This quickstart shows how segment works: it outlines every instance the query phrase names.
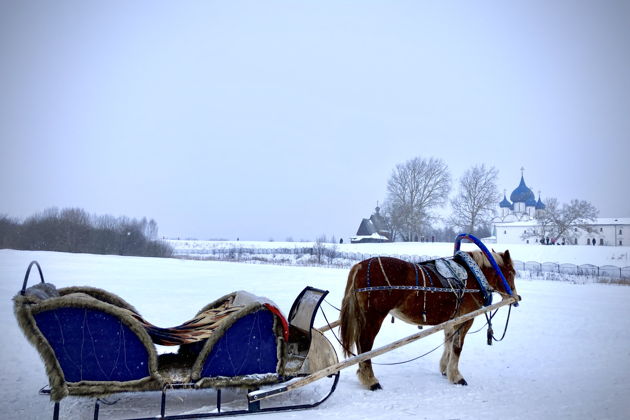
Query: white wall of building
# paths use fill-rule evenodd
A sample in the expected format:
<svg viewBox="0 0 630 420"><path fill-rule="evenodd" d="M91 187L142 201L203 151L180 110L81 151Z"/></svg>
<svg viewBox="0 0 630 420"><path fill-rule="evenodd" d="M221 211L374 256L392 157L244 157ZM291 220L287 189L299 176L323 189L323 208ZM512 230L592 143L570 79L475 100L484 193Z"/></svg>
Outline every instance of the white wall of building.
<svg viewBox="0 0 630 420"><path fill-rule="evenodd" d="M626 218L620 218L616 219L598 219L599 223L588 227L586 230L578 229L578 244L583 245L588 244L591 246L594 238L596 245L613 246L626 246L630 245L630 219Z"/></svg>
<svg viewBox="0 0 630 420"><path fill-rule="evenodd" d="M538 243L538 239L534 237L523 239L524 232L532 232L536 228L536 223L532 221L526 221L524 222L500 223L495 223L496 241L498 243L517 244Z"/></svg>
<svg viewBox="0 0 630 420"><path fill-rule="evenodd" d="M630 218L599 218L585 229L576 228L572 234L577 240L577 245L587 245L591 245L594 238L596 246L630 246ZM538 244L541 238L534 236L524 238L524 234L536 232L538 225L534 219L530 221L506 223L495 223L496 243L517 244ZM561 237L558 242L562 243L564 239L565 244L575 244L575 239L570 239L568 234L566 239Z"/></svg>

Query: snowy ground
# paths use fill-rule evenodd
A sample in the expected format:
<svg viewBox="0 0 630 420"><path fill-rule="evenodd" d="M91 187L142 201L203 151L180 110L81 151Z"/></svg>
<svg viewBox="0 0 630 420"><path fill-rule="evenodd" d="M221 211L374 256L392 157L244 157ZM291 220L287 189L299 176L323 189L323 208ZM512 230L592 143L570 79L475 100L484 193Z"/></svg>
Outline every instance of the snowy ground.
<svg viewBox="0 0 630 420"><path fill-rule="evenodd" d="M522 304L513 311L506 340L489 347L485 344L485 331L468 336L459 367L469 383L467 387L450 385L437 370L441 350L406 365L374 367L383 387L383 391L371 392L360 388L352 367L343 371L337 391L320 407L308 411L265 415L255 418L294 419L307 418L380 419L404 418L447 419L484 419L628 418L630 387L630 287L622 286L540 281L521 278L517 282L518 293L524 298ZM20 289L26 267L32 259L40 260L47 280L59 286L88 285L108 289L132 303L146 319L159 326L172 326L188 319L205 304L231 291L242 289L272 298L286 314L294 298L305 285L331 290L328 302L339 306L348 270L340 269L242 264L232 263L0 250L0 295L5 304L0 306L0 316L6 329L1 339L0 366L3 380L0 384L0 412L5 419L35 419L52 417L52 405L36 392L47 382L42 361L22 335L13 316L11 297ZM101 406L101 415L155 415L160 406L158 394L123 396L115 406ZM379 357L374 362L395 362L415 357L439 345L442 337L440 333ZM398 322L385 324L376 344L382 345L415 332L417 328ZM82 399L70 398L62 401L62 416L69 418L90 418L90 404ZM174 394L169 403L185 411L206 403L204 393L187 391ZM323 390L323 385L315 384L289 399L296 403L307 400ZM506 309L495 318L495 330L501 330ZM324 303L328 317L337 319L335 311ZM484 324L478 318L472 331ZM449 255L450 250L430 254ZM576 263L599 263L585 260ZM325 323L320 316L317 325Z"/></svg>
<svg viewBox="0 0 630 420"><path fill-rule="evenodd" d="M630 266L630 247L588 246L583 245L571 246L553 246L514 244L487 244L488 247L498 251L509 249L514 259L524 262L529 261L578 264L591 264L599 266L610 265L621 267ZM397 242L393 243L371 244L323 244L328 247L335 246L338 252L364 254L440 257L453 254L453 243L444 243ZM174 248L177 255L199 255L210 254L212 250L241 248L266 249L274 249L283 248L290 249L312 247L313 242L267 242L245 241L213 241L191 240L168 240ZM462 250L476 249L474 245L467 242L462 242Z"/></svg>

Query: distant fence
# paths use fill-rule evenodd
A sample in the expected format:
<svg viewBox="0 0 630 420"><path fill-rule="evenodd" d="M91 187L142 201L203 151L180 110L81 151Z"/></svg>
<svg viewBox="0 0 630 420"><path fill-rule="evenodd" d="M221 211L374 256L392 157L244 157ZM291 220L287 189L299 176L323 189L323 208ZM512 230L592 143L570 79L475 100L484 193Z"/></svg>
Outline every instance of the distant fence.
<svg viewBox="0 0 630 420"><path fill-rule="evenodd" d="M514 264L516 271L525 271L544 272L596 276L626 279L630 279L630 266L621 267L610 265L598 266L590 264L585 264L579 265L566 263L562 264L549 262L541 263L532 261L524 262L514 260Z"/></svg>
<svg viewBox="0 0 630 420"><path fill-rule="evenodd" d="M319 265L326 264L338 267L350 267L355 263L379 255L393 257L416 263L439 258L439 256L425 256L398 254L375 254L352 252L342 252L331 246L321 245L323 246L284 248L250 248L240 247L226 248L194 249L176 248L174 253L175 257L186 257L196 259L209 259L233 261L260 261L290 265L292 260L298 257L311 256L310 263L299 263L307 265ZM630 266L622 267L610 265L598 266L590 264L583 264L579 265L566 263L562 264L550 262L543 263L532 261L525 262L514 260L514 266L517 271L529 271L539 273L543 272L626 279L630 279ZM266 258L260 256L272 256Z"/></svg>

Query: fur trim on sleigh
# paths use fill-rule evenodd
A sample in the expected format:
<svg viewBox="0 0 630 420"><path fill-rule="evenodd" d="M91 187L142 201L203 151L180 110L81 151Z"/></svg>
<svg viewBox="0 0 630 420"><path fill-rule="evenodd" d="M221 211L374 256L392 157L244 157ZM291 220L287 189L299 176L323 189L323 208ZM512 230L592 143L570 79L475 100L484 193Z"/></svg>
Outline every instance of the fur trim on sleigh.
<svg viewBox="0 0 630 420"><path fill-rule="evenodd" d="M68 395L87 395L99 397L118 392L146 391L160 389L166 381L162 377L158 372L157 353L149 335L137 320L129 313L134 309L121 299L110 299L113 295L108 292L101 294L111 303L103 302L84 291L93 292L100 289L84 288L67 288L59 290L59 297L53 297L42 299L27 292L24 296L18 294L14 299L14 312L19 325L28 341L37 349L44 363L51 390L50 399L57 402ZM122 382L116 381L91 381L69 382L65 380L64 373L52 348L36 324L34 316L41 312L69 307L102 311L117 318L136 335L147 351L149 376L140 379ZM121 307L115 306L113 302L122 303Z"/></svg>

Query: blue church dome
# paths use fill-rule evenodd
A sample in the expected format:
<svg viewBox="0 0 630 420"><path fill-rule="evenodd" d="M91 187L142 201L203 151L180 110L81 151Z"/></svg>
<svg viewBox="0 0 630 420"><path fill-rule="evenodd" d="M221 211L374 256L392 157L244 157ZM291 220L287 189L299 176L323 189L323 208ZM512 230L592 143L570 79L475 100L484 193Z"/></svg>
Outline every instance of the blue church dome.
<svg viewBox="0 0 630 420"><path fill-rule="evenodd" d="M545 204L541 201L540 197L540 195L535 207L537 211L538 210L544 210L546 208Z"/></svg>
<svg viewBox="0 0 630 420"><path fill-rule="evenodd" d="M536 207L537 203L536 199L532 195L526 202L526 207Z"/></svg>
<svg viewBox="0 0 630 420"><path fill-rule="evenodd" d="M512 203L509 202L506 197L504 192L504 197L502 201L499 203L499 207L502 208L507 208L511 209L513 208Z"/></svg>
<svg viewBox="0 0 630 420"><path fill-rule="evenodd" d="M534 193L526 185L522 174L519 186L511 193L510 199L513 203L517 203L521 202L527 205L528 201L533 201L536 205L535 197Z"/></svg>

